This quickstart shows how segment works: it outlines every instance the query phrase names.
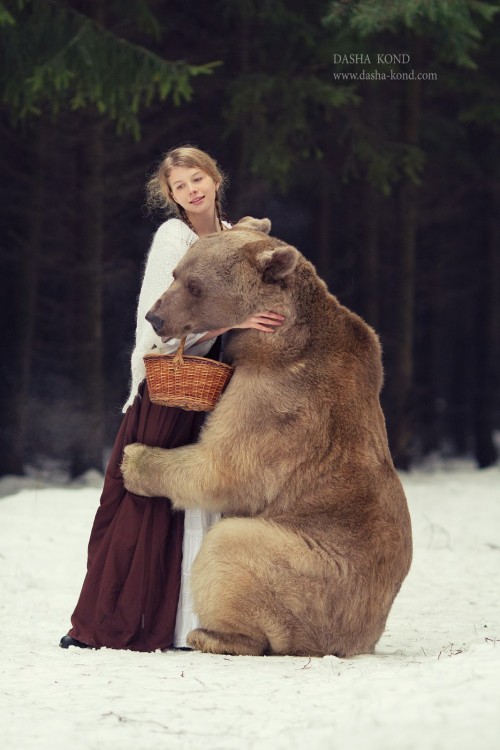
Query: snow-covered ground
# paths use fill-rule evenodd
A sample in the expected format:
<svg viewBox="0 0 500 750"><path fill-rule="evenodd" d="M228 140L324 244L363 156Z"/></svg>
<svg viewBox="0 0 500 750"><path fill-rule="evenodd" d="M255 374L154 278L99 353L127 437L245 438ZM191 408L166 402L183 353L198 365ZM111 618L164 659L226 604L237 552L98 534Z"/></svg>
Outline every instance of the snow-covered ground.
<svg viewBox="0 0 500 750"><path fill-rule="evenodd" d="M354 658L226 657L189 652L145 653L59 649L58 641L65 632L83 579L88 534L100 493L95 481L86 482L92 486L47 487L32 480L1 480L0 529L0 646L1 650L0 725L1 746L7 750L111 749L130 750L219 750L235 748L299 750L498 750L500 746L500 468L485 471L457 468L448 471L416 472L403 477L413 519L415 550L413 567L394 606L376 654Z"/></svg>

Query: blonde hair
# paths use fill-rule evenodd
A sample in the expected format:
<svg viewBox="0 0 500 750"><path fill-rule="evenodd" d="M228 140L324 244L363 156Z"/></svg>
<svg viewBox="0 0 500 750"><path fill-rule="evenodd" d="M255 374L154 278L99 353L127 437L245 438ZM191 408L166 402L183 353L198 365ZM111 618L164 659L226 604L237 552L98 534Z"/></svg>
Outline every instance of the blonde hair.
<svg viewBox="0 0 500 750"><path fill-rule="evenodd" d="M147 200L147 206L151 209L166 209L168 213L173 215L185 222L189 227L193 229L184 209L174 200L169 182L170 173L173 167L182 167L199 168L213 179L215 183L219 184L215 199L215 210L221 231L223 228L221 202L223 191L228 179L213 158L205 152L191 145L187 145L171 149L163 157L158 167L146 184Z"/></svg>

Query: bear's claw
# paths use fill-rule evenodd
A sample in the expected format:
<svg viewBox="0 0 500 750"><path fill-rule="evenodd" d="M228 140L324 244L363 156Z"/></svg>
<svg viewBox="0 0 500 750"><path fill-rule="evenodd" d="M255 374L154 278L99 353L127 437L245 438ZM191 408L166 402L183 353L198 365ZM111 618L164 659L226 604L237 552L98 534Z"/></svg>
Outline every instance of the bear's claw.
<svg viewBox="0 0 500 750"><path fill-rule="evenodd" d="M125 446L124 450L124 454L121 465L121 470L123 475L125 488L134 494L143 496L147 496L148 494L141 480L141 457L147 447L142 444L136 443Z"/></svg>

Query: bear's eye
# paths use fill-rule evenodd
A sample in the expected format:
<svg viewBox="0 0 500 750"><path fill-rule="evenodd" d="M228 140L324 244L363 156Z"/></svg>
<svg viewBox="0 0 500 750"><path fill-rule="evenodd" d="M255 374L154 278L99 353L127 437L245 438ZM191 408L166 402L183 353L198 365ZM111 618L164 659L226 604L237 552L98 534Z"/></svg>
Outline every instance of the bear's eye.
<svg viewBox="0 0 500 750"><path fill-rule="evenodd" d="M188 292L193 296L196 297L200 296L201 292L201 290L199 286L190 280L187 284L187 288Z"/></svg>

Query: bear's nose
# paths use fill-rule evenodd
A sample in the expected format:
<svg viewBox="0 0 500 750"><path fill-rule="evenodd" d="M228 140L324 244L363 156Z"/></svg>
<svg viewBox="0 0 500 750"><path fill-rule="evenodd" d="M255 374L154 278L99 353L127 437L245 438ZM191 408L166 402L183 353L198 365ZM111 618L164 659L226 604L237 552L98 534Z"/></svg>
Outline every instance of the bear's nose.
<svg viewBox="0 0 500 750"><path fill-rule="evenodd" d="M163 320L155 314L148 312L145 317L147 321L151 324L155 332L158 333L161 329L163 324Z"/></svg>

